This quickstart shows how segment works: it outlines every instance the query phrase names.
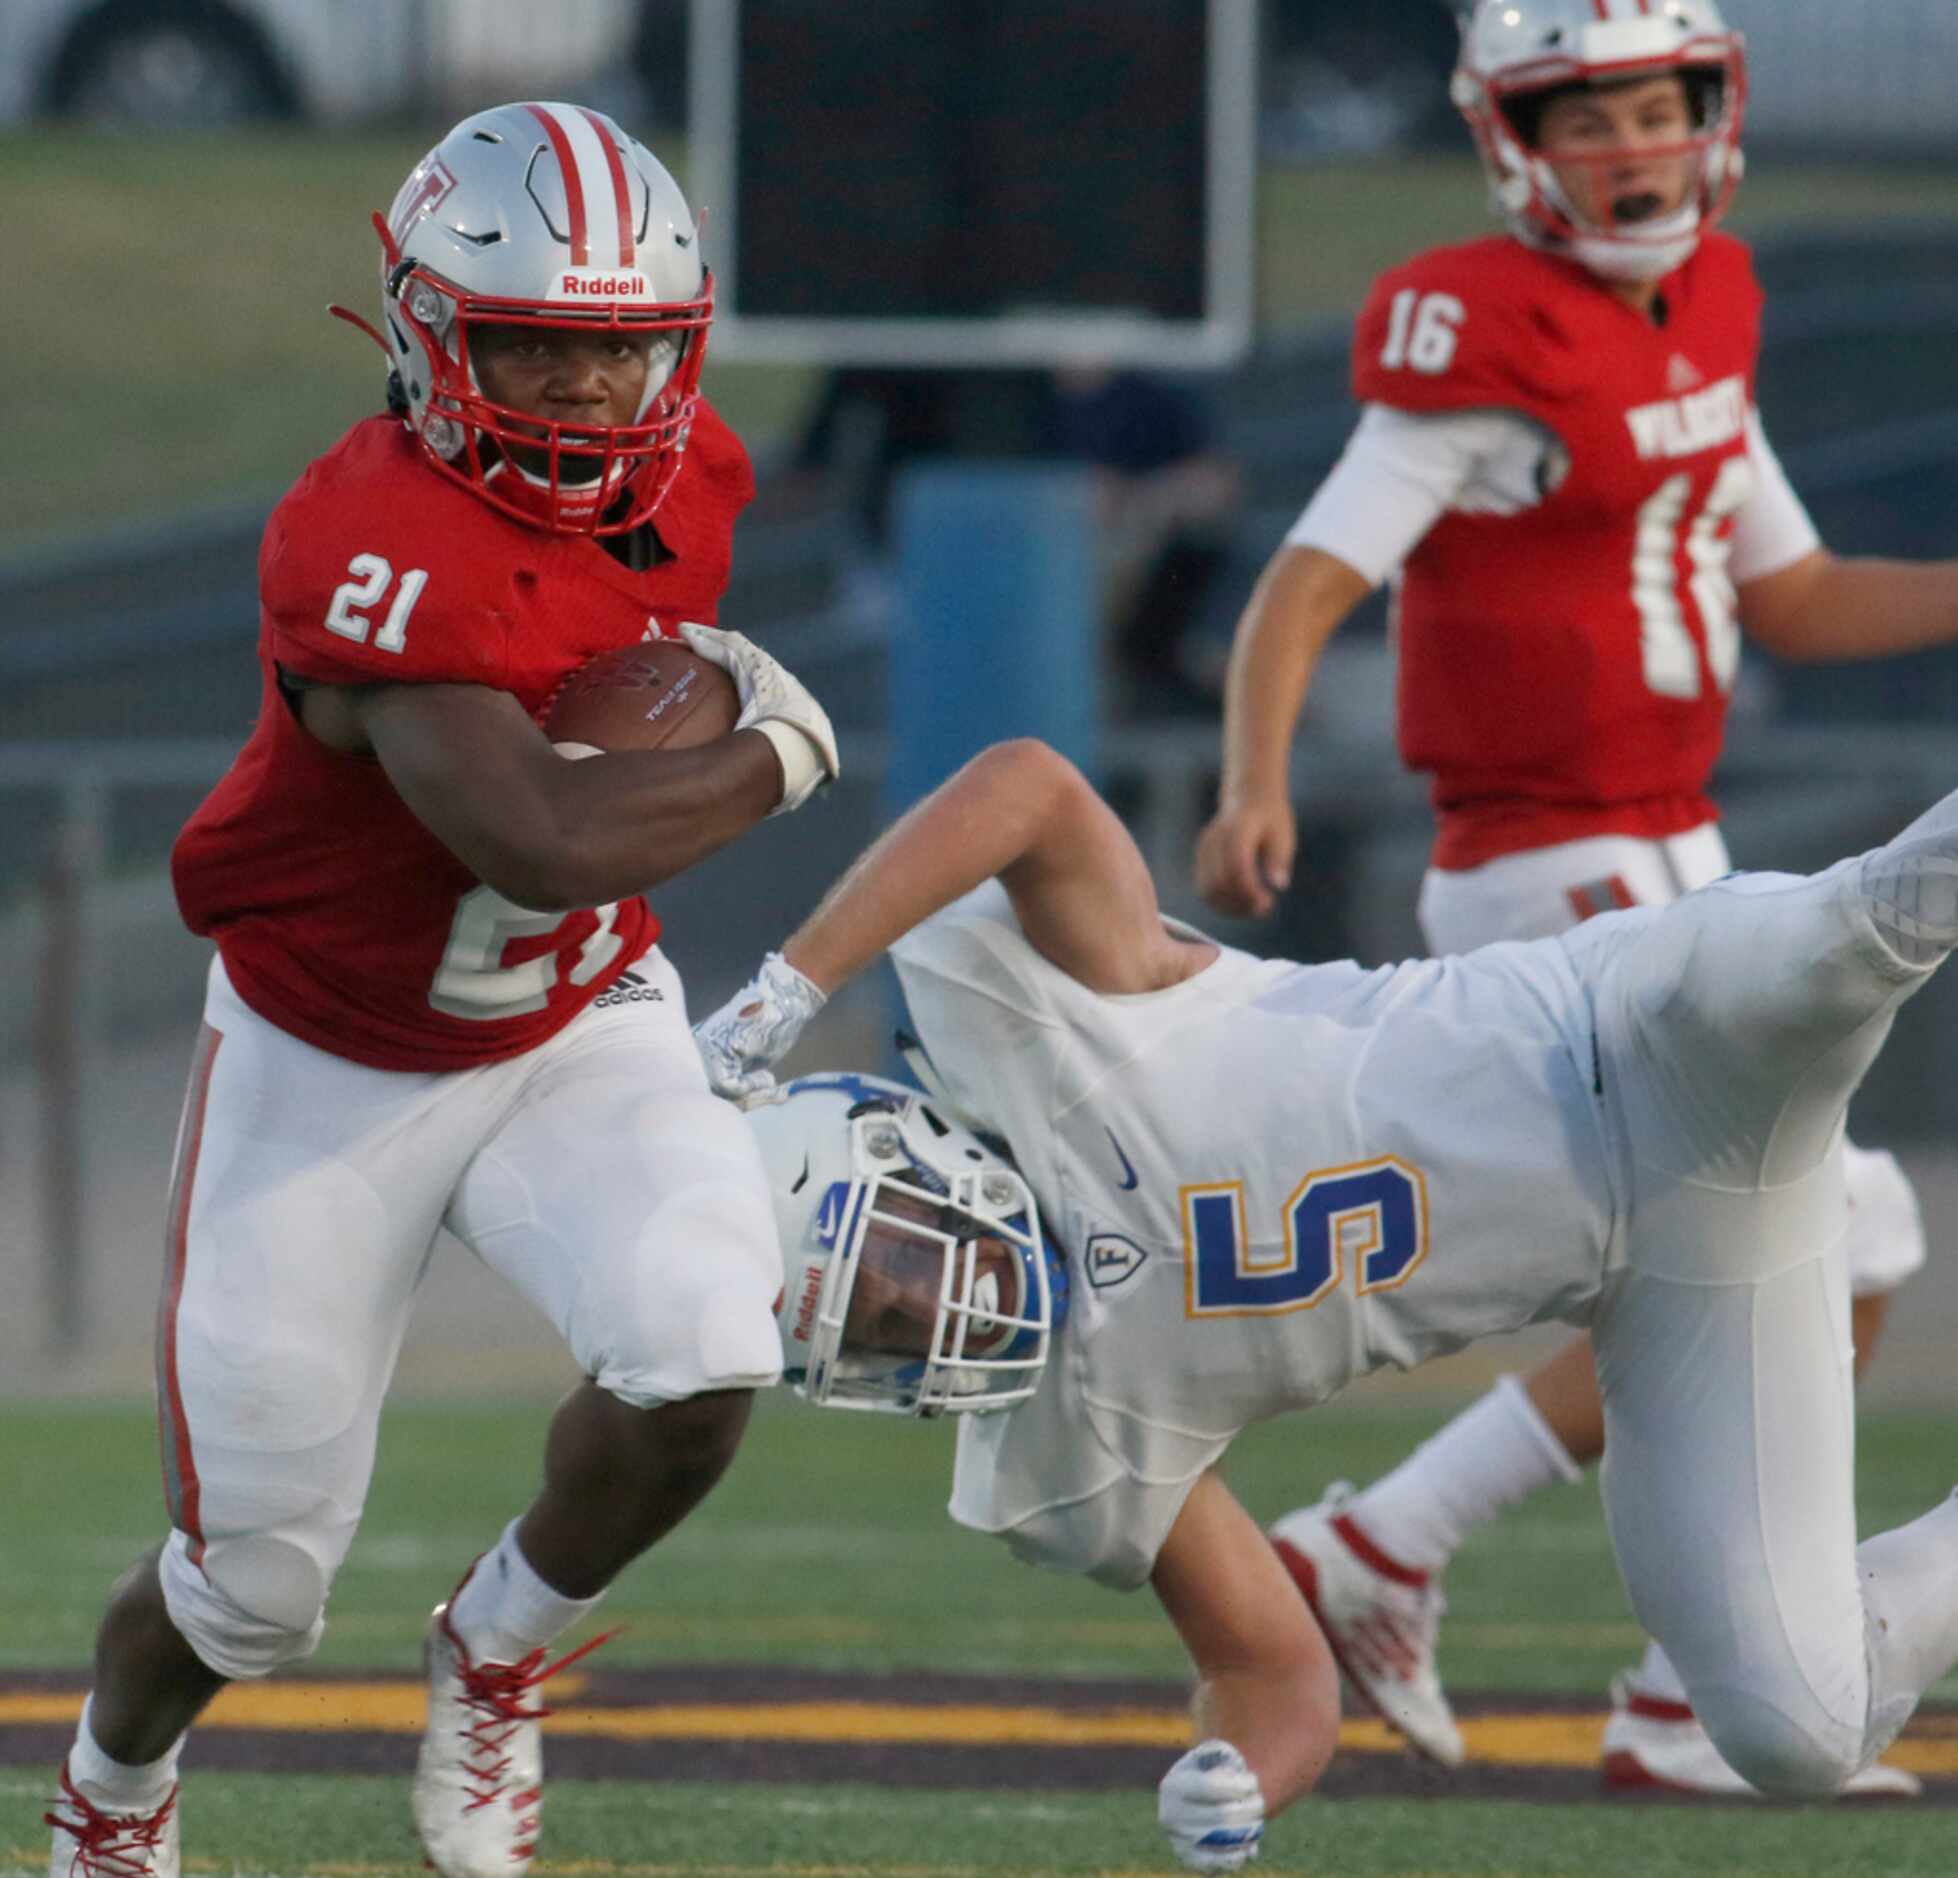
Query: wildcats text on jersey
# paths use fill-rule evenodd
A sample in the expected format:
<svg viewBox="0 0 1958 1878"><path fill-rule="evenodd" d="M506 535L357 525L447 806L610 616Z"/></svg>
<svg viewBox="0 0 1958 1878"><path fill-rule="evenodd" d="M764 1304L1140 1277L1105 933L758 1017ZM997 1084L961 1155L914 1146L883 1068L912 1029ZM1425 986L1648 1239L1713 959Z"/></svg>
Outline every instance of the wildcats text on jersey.
<svg viewBox="0 0 1958 1878"><path fill-rule="evenodd" d="M1745 376L1732 375L1689 395L1634 408L1625 413L1639 456L1644 460L1682 458L1730 443L1745 433L1750 401Z"/></svg>

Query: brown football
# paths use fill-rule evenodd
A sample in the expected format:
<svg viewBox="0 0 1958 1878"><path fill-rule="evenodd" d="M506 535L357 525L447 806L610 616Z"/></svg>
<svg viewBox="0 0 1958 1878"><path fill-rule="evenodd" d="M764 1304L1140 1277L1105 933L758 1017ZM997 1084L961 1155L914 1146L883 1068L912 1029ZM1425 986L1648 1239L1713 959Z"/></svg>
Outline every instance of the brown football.
<svg viewBox="0 0 1958 1878"><path fill-rule="evenodd" d="M546 705L541 723L549 740L609 751L692 748L729 734L739 714L738 694L730 674L676 640L654 640L599 654L568 674Z"/></svg>

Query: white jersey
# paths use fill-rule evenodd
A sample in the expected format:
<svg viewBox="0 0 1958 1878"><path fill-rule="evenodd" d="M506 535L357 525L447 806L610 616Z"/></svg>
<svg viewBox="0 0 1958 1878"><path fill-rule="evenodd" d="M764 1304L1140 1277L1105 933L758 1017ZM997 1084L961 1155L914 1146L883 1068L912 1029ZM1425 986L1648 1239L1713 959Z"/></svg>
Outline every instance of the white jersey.
<svg viewBox="0 0 1958 1878"><path fill-rule="evenodd" d="M993 883L940 914L892 948L915 1026L955 1100L1007 1139L1071 1268L1074 1301L1060 1353L1035 1404L963 1428L954 1516L991 1531L1017 1527L1034 1507L1097 1495L1119 1475L1138 1488L1170 1487L1169 1521L1191 1482L1248 1422L1321 1400L1382 1364L1407 1367L1481 1337L1549 1318L1584 1321L1609 1268L1614 1207L1593 1082L1590 1006L1563 947L1553 942L1381 969L1265 961L1229 948L1192 979L1151 995L1100 997L1051 965L1023 937L1004 890ZM1026 1548L1116 1582L1139 1582L1168 1522L1130 1507L1118 1556L1068 1557L1083 1541ZM1048 1440L1039 1424L1059 1412L1085 1416L1094 1440Z"/></svg>
<svg viewBox="0 0 1958 1878"><path fill-rule="evenodd" d="M1198 1475L1246 1420L1316 1401L1350 1376L1547 1315L1589 1319L1605 1418L1602 1495L1633 1614L1679 1668L1688 1701L1729 1763L1770 1792L1827 1793L1886 1746L1924 1689L1958 1661L1951 1503L1858 1547L1843 1138L1845 1108L1903 1005L1958 938L1958 794L1883 847L1815 876L1731 875L1661 908L1602 914L1557 937L1381 971L1266 963L1229 951L1188 982L1145 997L1095 997L1036 956L996 887L966 899L896 948L913 1015L954 1097L1004 1130L1071 1261L1075 1305L1032 1399L961 1426L951 1512L1029 1558L1131 1587L1146 1581Z"/></svg>

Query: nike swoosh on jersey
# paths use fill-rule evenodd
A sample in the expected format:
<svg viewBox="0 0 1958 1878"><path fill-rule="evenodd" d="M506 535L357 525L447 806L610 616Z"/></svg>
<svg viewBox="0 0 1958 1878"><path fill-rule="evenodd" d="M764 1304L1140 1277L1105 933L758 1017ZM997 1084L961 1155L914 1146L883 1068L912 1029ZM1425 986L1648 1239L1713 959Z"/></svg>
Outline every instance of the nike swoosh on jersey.
<svg viewBox="0 0 1958 1878"><path fill-rule="evenodd" d="M1132 1163L1113 1133L1112 1128L1105 1128L1112 1147L1122 1166L1124 1177L1119 1184L1123 1190L1134 1190L1138 1184L1138 1177Z"/></svg>

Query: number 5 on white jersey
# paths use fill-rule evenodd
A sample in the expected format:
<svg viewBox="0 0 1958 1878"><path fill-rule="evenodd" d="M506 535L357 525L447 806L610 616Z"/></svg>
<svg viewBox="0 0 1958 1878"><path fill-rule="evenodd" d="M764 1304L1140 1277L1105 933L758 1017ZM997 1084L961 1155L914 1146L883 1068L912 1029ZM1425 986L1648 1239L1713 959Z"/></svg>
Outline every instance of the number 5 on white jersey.
<svg viewBox="0 0 1958 1878"><path fill-rule="evenodd" d="M1279 1313L1310 1308L1343 1283L1349 1262L1358 1294L1398 1288L1425 1258L1428 1247L1428 1211L1425 1179L1418 1168L1391 1155L1347 1166L1310 1172L1293 1190L1285 1211L1282 1243L1253 1240L1244 1215L1242 1182L1234 1181L1183 1187L1181 1192L1187 1280L1186 1310L1191 1317Z"/></svg>

